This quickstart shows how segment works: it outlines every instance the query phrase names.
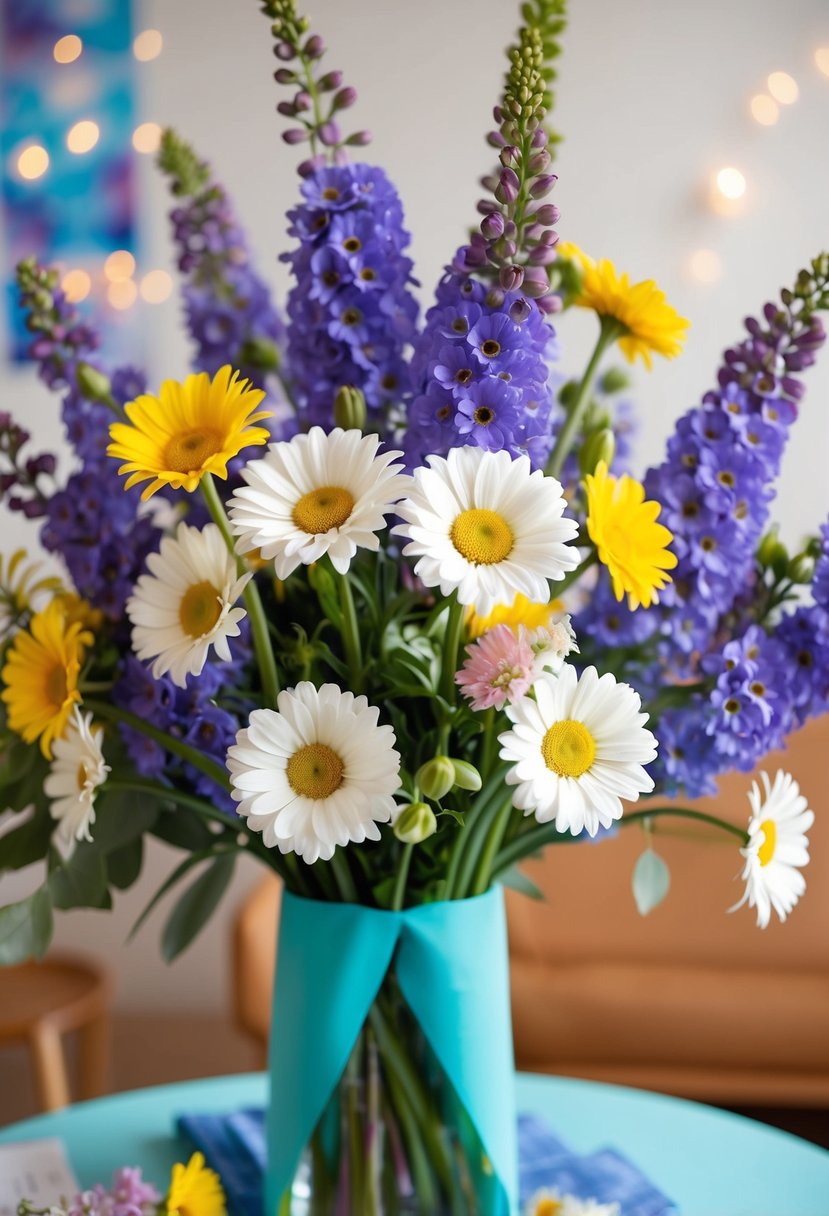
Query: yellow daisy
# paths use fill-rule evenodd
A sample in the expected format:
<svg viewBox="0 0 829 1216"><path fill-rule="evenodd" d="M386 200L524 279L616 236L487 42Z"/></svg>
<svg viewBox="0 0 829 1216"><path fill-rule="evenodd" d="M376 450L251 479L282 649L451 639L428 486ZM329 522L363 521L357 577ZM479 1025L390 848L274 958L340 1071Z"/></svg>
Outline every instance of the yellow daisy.
<svg viewBox="0 0 829 1216"><path fill-rule="evenodd" d="M600 461L594 473L585 478L588 508L587 523L589 537L596 547L599 559L609 570L617 600L621 600L626 592L631 610L657 602L656 592L672 580L664 571L677 566L677 557L667 547L673 539L672 532L656 521L662 507L656 500L646 500L643 485L626 474L618 478L609 474L605 463Z"/></svg>
<svg viewBox="0 0 829 1216"><path fill-rule="evenodd" d="M582 273L582 283L574 301L575 305L595 311L600 318L613 317L625 330L617 342L626 359L631 363L640 356L648 369L652 367L652 352L671 359L681 352L689 324L667 301L666 296L652 279L632 284L627 273L619 274L611 261L606 258L596 262L575 245L567 243L559 247L559 254L579 265Z"/></svg>
<svg viewBox="0 0 829 1216"><path fill-rule="evenodd" d="M520 625L531 631L549 627L562 613L561 601L532 602L520 592L510 605L498 605L488 614L480 616L472 606L468 611L466 619L466 628L469 639L475 639L500 624L506 624L517 634Z"/></svg>
<svg viewBox="0 0 829 1216"><path fill-rule="evenodd" d="M111 442L107 450L109 455L124 460L118 472L129 475L125 488L147 481L151 483L142 491L142 498L147 499L166 484L193 493L207 472L226 479L228 461L246 447L265 444L272 437L266 428L251 425L271 416L269 411L256 410L266 394L253 388L227 365L221 368L211 380L206 373L190 375L183 383L169 380L163 382L158 397L142 395L125 407L129 423L113 423L110 428Z"/></svg>
<svg viewBox="0 0 829 1216"><path fill-rule="evenodd" d="M39 739L42 754L51 760L51 742L64 733L73 705L81 700L77 685L85 648L92 644L94 636L77 621L69 622L59 599L53 599L45 609L33 617L28 630L18 632L7 654L7 660L0 675L5 686L0 694L7 707L8 725L29 744Z"/></svg>
<svg viewBox="0 0 829 1216"><path fill-rule="evenodd" d="M187 1165L177 1164L173 1167L170 1186L166 1201L167 1216L225 1216L226 1210L225 1197L218 1174L206 1166L203 1153L195 1152Z"/></svg>

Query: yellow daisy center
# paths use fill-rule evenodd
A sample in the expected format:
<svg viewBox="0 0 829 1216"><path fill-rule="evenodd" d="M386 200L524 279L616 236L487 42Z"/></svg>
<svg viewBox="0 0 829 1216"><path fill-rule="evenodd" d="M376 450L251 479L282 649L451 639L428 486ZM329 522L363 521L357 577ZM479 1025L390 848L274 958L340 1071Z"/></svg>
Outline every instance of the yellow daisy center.
<svg viewBox="0 0 829 1216"><path fill-rule="evenodd" d="M181 599L179 606L179 621L184 632L193 638L200 638L210 631L216 624L221 614L221 603L218 591L209 581L204 580L189 587Z"/></svg>
<svg viewBox="0 0 829 1216"><path fill-rule="evenodd" d="M300 498L294 506L292 519L295 525L304 532L315 535L325 533L334 528L341 527L350 517L355 505L355 499L349 490L338 486L323 486L307 493Z"/></svg>
<svg viewBox="0 0 829 1216"><path fill-rule="evenodd" d="M487 565L496 564L507 559L514 546L514 535L508 523L497 512L482 508L470 508L460 513L453 522L450 532L450 538L457 551L470 562L477 565Z"/></svg>
<svg viewBox="0 0 829 1216"><path fill-rule="evenodd" d="M562 720L552 725L546 732L542 741L541 750L546 766L560 777L579 777L591 767L596 755L596 744L592 735L582 722L574 720Z"/></svg>
<svg viewBox="0 0 829 1216"><path fill-rule="evenodd" d="M549 1197L545 1197L540 1200L534 1209L533 1216L557 1216L562 1211L563 1203L556 1199Z"/></svg>
<svg viewBox="0 0 829 1216"><path fill-rule="evenodd" d="M758 859L761 866L766 866L773 858L776 846L776 824L774 820L769 819L764 821L760 825L760 829L763 834L763 842L758 851Z"/></svg>
<svg viewBox="0 0 829 1216"><path fill-rule="evenodd" d="M68 693L66 668L62 665L54 665L47 673L45 679L45 691L47 699L53 706L59 708L64 705Z"/></svg>
<svg viewBox="0 0 829 1216"><path fill-rule="evenodd" d="M191 472L202 467L207 460L222 449L222 436L216 431L206 428L201 428L172 436L165 449L165 460L169 469L174 472L185 473Z"/></svg>
<svg viewBox="0 0 829 1216"><path fill-rule="evenodd" d="M329 746L319 743L305 745L292 755L287 764L287 780L292 790L298 795L315 800L325 799L334 793L342 785L344 777L344 763L338 754Z"/></svg>

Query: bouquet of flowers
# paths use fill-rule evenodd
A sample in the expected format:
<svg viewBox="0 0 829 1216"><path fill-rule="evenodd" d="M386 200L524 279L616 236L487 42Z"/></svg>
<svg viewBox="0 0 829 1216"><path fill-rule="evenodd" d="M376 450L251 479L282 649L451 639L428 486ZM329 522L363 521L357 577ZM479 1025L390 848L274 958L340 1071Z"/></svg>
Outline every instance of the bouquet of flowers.
<svg viewBox="0 0 829 1216"><path fill-rule="evenodd" d="M638 282L558 239L551 108L564 0L528 0L488 139L496 158L469 242L454 254L420 322L401 202L383 169L353 157L370 139L341 126L357 92L323 64L324 44L289 0L263 0L274 39L287 145L303 149L299 202L288 214L290 288L283 320L255 268L226 191L181 137L165 132L159 160L176 200L171 215L197 372L150 389L139 369L106 367L93 328L61 294L55 272L30 259L17 272L41 377L58 392L76 467L61 486L52 454L28 455L26 431L0 416L1 491L9 508L43 520L41 542L63 567L53 578L16 552L1 567L0 800L21 817L0 839L0 868L46 861L45 881L29 898L0 910L0 959L44 954L55 908L105 907L140 874L146 835L180 848L183 858L147 908L187 879L162 933L168 960L191 943L224 894L239 855L251 852L284 881L272 1072L270 1211L500 1212L513 1193L509 1024L500 884L535 893L519 864L548 844L640 823L646 844L633 884L643 910L666 892L666 870L651 845L666 815L714 822L742 853L744 896L762 924L787 915L802 894L812 812L788 773L754 784L747 826L659 800L622 813L643 794L709 793L722 771L751 768L829 698L829 525L790 555L768 521L774 481L803 393L802 376L826 338L818 314L829 306L829 256L818 256L725 353L709 393L679 420L664 461L640 481L629 474L631 409L613 351L631 363L679 355L687 325L652 281ZM570 380L560 368L560 316L575 306L596 314L598 338L584 373Z"/></svg>

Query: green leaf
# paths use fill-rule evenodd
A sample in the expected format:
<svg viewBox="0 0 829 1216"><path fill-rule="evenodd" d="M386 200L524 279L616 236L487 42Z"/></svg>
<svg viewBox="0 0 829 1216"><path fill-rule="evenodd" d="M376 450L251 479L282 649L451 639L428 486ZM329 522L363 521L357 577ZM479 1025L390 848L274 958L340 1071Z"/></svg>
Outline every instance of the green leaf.
<svg viewBox="0 0 829 1216"><path fill-rule="evenodd" d="M515 864L499 876L499 881L506 887L537 901L544 901L545 897L541 889Z"/></svg>
<svg viewBox="0 0 829 1216"><path fill-rule="evenodd" d="M644 917L662 902L667 895L670 885L670 874L665 861L650 848L646 848L639 858L635 866L632 879L632 889L639 913Z"/></svg>
<svg viewBox="0 0 829 1216"><path fill-rule="evenodd" d="M108 881L119 890L125 890L132 886L139 876L143 865L144 845L143 837L139 837L110 852L106 856L106 862Z"/></svg>
<svg viewBox="0 0 829 1216"><path fill-rule="evenodd" d="M0 837L0 872L4 871L20 869L46 857L52 832L55 824L45 803L36 807L24 822Z"/></svg>
<svg viewBox="0 0 829 1216"><path fill-rule="evenodd" d="M195 852L207 849L216 838L215 834L204 820L195 812L183 807L178 806L170 810L164 810L158 817L152 829L154 835L177 848L191 852Z"/></svg>
<svg viewBox="0 0 829 1216"><path fill-rule="evenodd" d="M183 894L174 908L162 933L162 954L166 962L171 962L189 946L207 922L219 903L232 877L235 865L235 853L228 853L215 858L207 868Z"/></svg>
<svg viewBox="0 0 829 1216"><path fill-rule="evenodd" d="M50 872L48 884L54 906L62 910L77 908L101 908L111 906L107 885L107 872L103 854L95 844L80 843L68 861L62 861Z"/></svg>
<svg viewBox="0 0 829 1216"><path fill-rule="evenodd" d="M44 956L52 937L53 927L52 904L48 886L44 884L30 896L20 902L0 908L0 965L12 965L33 957L40 959Z"/></svg>
<svg viewBox="0 0 829 1216"><path fill-rule="evenodd" d="M214 855L213 850L208 848L187 857L179 864L157 890L133 925L128 936L128 941L134 937L157 905L167 892L173 888L176 884L191 868Z"/></svg>
<svg viewBox="0 0 829 1216"><path fill-rule="evenodd" d="M106 854L119 849L152 829L164 806L163 790L159 789L159 799L155 800L142 795L120 791L108 793L105 789L96 802L96 821L92 831L95 844Z"/></svg>

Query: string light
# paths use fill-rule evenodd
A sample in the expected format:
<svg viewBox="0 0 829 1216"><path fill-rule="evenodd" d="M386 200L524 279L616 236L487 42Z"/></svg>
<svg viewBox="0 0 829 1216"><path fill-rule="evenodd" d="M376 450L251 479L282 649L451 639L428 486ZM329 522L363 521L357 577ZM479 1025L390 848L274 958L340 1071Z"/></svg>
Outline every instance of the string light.
<svg viewBox="0 0 829 1216"><path fill-rule="evenodd" d="M829 47L821 47L816 49L814 56L815 63L820 72L829 77Z"/></svg>
<svg viewBox="0 0 829 1216"><path fill-rule="evenodd" d="M53 56L56 62L60 64L67 64L73 62L79 58L82 52L83 48L82 40L76 34L70 34L60 38L55 44L53 50Z"/></svg>
<svg viewBox="0 0 829 1216"><path fill-rule="evenodd" d="M157 269L149 272L142 278L139 289L141 297L148 303L156 304L164 302L171 294L173 285L171 277L165 270Z"/></svg>
<svg viewBox="0 0 829 1216"><path fill-rule="evenodd" d="M767 76L767 86L773 98L782 105L789 105L795 103L799 96L799 88L794 78L789 74L783 71L776 71Z"/></svg>
<svg viewBox="0 0 829 1216"><path fill-rule="evenodd" d="M161 126L154 122L145 122L136 127L133 133L132 140L133 147L137 153L151 154L158 150L161 138Z"/></svg>
<svg viewBox="0 0 829 1216"><path fill-rule="evenodd" d="M110 306L119 311L127 310L135 302L137 295L137 288L135 282L129 278L122 281L111 282L107 290L107 296Z"/></svg>
<svg viewBox="0 0 829 1216"><path fill-rule="evenodd" d="M697 249L689 255L687 267L689 275L700 283L709 284L716 282L722 275L722 264L719 255L711 249Z"/></svg>
<svg viewBox="0 0 829 1216"><path fill-rule="evenodd" d="M69 151L75 154L85 154L94 148L100 139L100 128L96 122L89 120L81 120L72 126L66 136L66 144Z"/></svg>
<svg viewBox="0 0 829 1216"><path fill-rule="evenodd" d="M750 106L752 117L760 124L766 126L774 125L777 121L779 116L779 107L773 98L766 94L757 94L751 99Z"/></svg>
<svg viewBox="0 0 829 1216"><path fill-rule="evenodd" d="M18 174L25 180L34 180L44 175L48 169L50 161L49 154L43 146L38 144L30 144L19 153L16 164Z"/></svg>
<svg viewBox="0 0 829 1216"><path fill-rule="evenodd" d="M72 269L63 275L61 282L62 289L69 303L79 303L88 296L91 289L91 279L89 274L81 269Z"/></svg>
<svg viewBox="0 0 829 1216"><path fill-rule="evenodd" d="M137 35L133 43L133 53L136 59L142 62L147 62L157 57L161 52L163 45L163 39L161 33L156 29L146 29Z"/></svg>
<svg viewBox="0 0 829 1216"><path fill-rule="evenodd" d="M720 169L717 173L715 179L716 189L723 198L731 201L735 201L743 197L746 191L747 185L745 177L740 170L732 166L728 166Z"/></svg>
<svg viewBox="0 0 829 1216"><path fill-rule="evenodd" d="M136 264L134 256L127 250L122 249L112 252L106 259L104 265L104 274L111 283L127 281L131 278L135 270Z"/></svg>

